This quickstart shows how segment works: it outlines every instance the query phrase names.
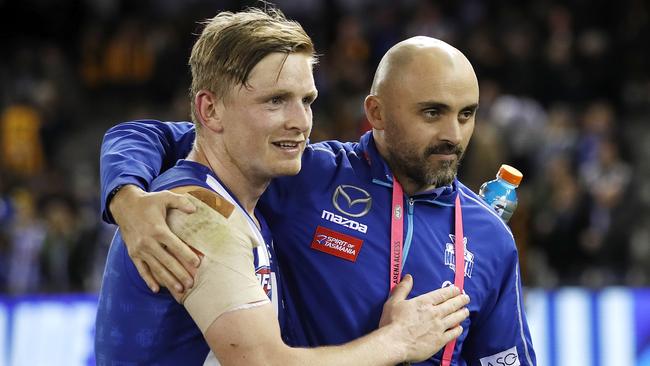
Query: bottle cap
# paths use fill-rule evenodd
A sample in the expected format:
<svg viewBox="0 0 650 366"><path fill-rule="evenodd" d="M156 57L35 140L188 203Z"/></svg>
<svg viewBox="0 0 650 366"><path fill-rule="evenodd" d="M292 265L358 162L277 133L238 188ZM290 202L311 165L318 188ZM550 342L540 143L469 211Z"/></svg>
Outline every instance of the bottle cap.
<svg viewBox="0 0 650 366"><path fill-rule="evenodd" d="M523 174L517 169L511 166L504 164L502 164L498 172L497 177L502 179L511 184L518 186L523 178Z"/></svg>

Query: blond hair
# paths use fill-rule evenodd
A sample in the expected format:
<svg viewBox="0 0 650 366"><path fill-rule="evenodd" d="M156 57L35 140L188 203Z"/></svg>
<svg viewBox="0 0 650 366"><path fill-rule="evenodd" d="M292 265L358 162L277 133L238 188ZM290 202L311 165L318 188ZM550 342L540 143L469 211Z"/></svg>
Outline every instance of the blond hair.
<svg viewBox="0 0 650 366"><path fill-rule="evenodd" d="M280 52L288 54L293 53L304 53L311 56L316 63L315 51L312 41L299 23L287 19L281 11L276 9L263 10L256 8L252 8L236 13L222 12L204 22L205 27L193 47L189 61L192 77L190 92L192 119L197 125L198 119L193 97L201 90L209 90L219 98L225 98L232 87L236 85L246 86L250 72L262 59L271 53Z"/></svg>

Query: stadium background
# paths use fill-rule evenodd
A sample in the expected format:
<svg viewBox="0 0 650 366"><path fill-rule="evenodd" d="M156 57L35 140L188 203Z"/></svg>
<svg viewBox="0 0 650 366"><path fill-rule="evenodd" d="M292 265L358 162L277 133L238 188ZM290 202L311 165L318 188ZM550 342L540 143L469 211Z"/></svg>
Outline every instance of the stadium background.
<svg viewBox="0 0 650 366"><path fill-rule="evenodd" d="M475 191L482 182L493 178L501 163L510 163L524 172L517 212L510 223L519 247L530 321L540 365L650 365L650 292L650 221L650 73L650 4L644 0L599 1L579 0L486 1L284 0L275 3L291 18L299 21L313 38L321 58L315 73L320 95L314 106L313 141L332 138L354 141L368 127L361 108L378 60L391 45L411 35L430 35L447 41L465 53L474 65L480 81L481 101L475 132L459 175ZM0 1L0 294L0 365L92 365L92 321L104 260L114 227L100 222L98 188L98 152L104 130L117 122L143 118L187 121L189 74L186 61L200 21L222 10L237 10L257 3L250 1L167 0L147 1L107 0L50 1L46 0Z"/></svg>

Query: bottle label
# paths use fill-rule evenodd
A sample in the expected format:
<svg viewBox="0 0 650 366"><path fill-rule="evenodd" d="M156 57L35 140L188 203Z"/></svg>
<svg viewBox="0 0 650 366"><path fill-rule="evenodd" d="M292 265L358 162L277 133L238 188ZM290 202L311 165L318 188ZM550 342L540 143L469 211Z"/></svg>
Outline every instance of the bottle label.
<svg viewBox="0 0 650 366"><path fill-rule="evenodd" d="M503 216L504 211L506 208L508 204L508 202L504 196L501 196L491 204L493 208L499 216Z"/></svg>

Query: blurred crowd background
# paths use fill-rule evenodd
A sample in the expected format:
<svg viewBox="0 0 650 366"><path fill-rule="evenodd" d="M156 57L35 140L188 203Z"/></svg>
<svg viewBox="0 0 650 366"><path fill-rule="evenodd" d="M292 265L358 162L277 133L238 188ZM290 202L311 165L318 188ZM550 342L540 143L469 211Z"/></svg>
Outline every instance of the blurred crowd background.
<svg viewBox="0 0 650 366"><path fill-rule="evenodd" d="M650 51L650 4L645 0L493 1L277 0L277 6L304 26L322 56L315 73L320 96L314 105L313 141L328 139L356 140L368 127L361 107L378 61L389 47L408 36L427 35L445 40L464 52L473 64L480 81L481 94L479 114L473 138L459 174L461 179L477 192L481 183L494 177L501 163L509 163L524 172L517 211L510 223L518 243L526 287L650 285ZM248 1L190 0L78 0L74 1L0 0L0 185L0 293L97 292L106 254L115 227L101 222L99 210L98 154L103 132L117 122L145 118L176 121L189 119L187 58L201 21L221 10L237 10L260 3Z"/></svg>

